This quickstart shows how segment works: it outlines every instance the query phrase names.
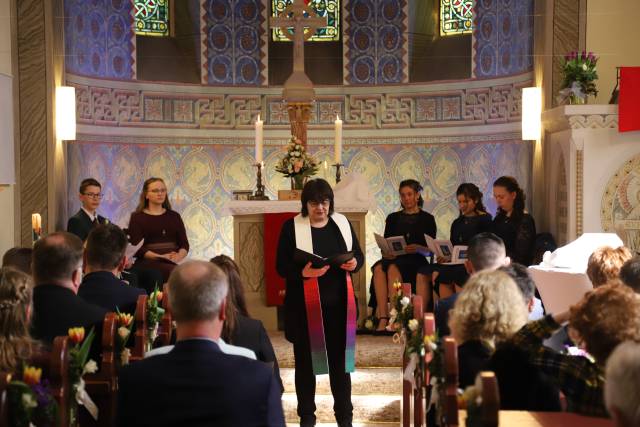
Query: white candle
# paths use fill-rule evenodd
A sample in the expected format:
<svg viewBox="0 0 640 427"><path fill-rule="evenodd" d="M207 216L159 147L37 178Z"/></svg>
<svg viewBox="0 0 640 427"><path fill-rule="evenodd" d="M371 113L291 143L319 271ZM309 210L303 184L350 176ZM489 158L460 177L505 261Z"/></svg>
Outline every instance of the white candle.
<svg viewBox="0 0 640 427"><path fill-rule="evenodd" d="M263 122L260 118L259 114L255 123L255 157L256 163L261 163L263 160Z"/></svg>
<svg viewBox="0 0 640 427"><path fill-rule="evenodd" d="M336 164L341 164L342 158L341 160L342 150L342 120L337 116L335 123L335 136L334 155L334 159Z"/></svg>

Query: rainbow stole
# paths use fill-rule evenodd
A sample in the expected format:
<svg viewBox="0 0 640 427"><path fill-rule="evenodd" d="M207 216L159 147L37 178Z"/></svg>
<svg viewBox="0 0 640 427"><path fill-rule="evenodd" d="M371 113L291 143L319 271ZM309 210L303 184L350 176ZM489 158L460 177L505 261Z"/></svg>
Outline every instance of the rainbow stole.
<svg viewBox="0 0 640 427"><path fill-rule="evenodd" d="M313 371L315 375L329 374L328 364L322 312L318 281L316 277L304 280L303 286L308 330L312 360ZM350 373L355 371L356 312L355 298L350 272L345 272L347 288L347 310L346 333L345 366L345 372ZM294 219L296 247L313 254L313 248L311 234L311 228L308 217L297 215ZM346 217L338 213L334 213L331 217L338 226L348 251L352 249L351 227Z"/></svg>
<svg viewBox="0 0 640 427"><path fill-rule="evenodd" d="M320 375L329 373L327 354L319 289L317 278L309 278L304 281L304 294L311 354L314 375ZM347 295L346 347L345 350L345 372L350 373L355 371L355 351L356 329L356 307L351 275L346 271Z"/></svg>

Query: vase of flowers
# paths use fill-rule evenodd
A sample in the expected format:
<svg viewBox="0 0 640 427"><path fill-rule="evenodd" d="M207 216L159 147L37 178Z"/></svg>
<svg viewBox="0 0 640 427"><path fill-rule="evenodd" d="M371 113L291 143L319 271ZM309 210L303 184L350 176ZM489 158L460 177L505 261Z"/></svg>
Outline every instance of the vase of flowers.
<svg viewBox="0 0 640 427"><path fill-rule="evenodd" d="M275 167L276 171L291 179L291 190L301 190L308 179L318 171L318 162L311 156L307 152L301 141L292 135L285 156L279 161Z"/></svg>
<svg viewBox="0 0 640 427"><path fill-rule="evenodd" d="M598 59L593 53L584 51L580 54L574 51L565 56L562 68L563 76L562 90L560 92L558 98L558 103L581 104L585 104L589 95L597 96L598 92L596 88L595 82L598 78L596 67Z"/></svg>

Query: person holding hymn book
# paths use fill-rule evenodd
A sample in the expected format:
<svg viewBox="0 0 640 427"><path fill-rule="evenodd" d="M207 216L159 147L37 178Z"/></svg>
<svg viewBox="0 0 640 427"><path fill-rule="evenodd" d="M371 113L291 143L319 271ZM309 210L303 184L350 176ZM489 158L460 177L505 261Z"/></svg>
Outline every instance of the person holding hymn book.
<svg viewBox="0 0 640 427"><path fill-rule="evenodd" d="M504 242L508 257L513 261L528 266L532 264L535 252L536 229L534 219L525 209L525 196L516 179L509 176L502 176L493 183L493 194L498 207L492 226L492 232L501 238Z"/></svg>
<svg viewBox="0 0 640 427"><path fill-rule="evenodd" d="M483 194L474 183L463 183L458 187L456 194L460 215L451 223L450 238L450 244L454 246L462 246L467 248L470 239L479 233L489 231L491 227L491 215L487 213L486 209L483 204ZM422 266L418 271L416 279L416 289L426 289L423 297L428 309L432 306L433 289L439 298L446 298L464 285L469 275L463 263L452 265L443 264L452 259L437 258L438 263Z"/></svg>
<svg viewBox="0 0 640 427"><path fill-rule="evenodd" d="M388 297L393 291L393 283L397 281L412 283L412 291L422 295L424 301L426 290L416 288L416 274L422 266L429 265L425 255L429 252L426 245L425 234L435 239L437 232L435 218L429 213L423 210L424 201L421 195L423 188L417 180L409 179L401 182L399 186L400 202L402 209L387 216L385 225L384 238L396 241L403 240L405 244L403 255L397 255L387 252L382 252L383 259L375 263L372 268L374 290L369 305L376 308L377 317L379 321L376 332L381 334L385 331L389 320Z"/></svg>
<svg viewBox="0 0 640 427"><path fill-rule="evenodd" d="M285 338L293 343L295 362L295 385L298 405L297 410L301 426L315 426L315 397L316 375L329 374L334 403L334 411L338 427L352 426L351 378L349 374L355 370L355 347L356 307L351 275L363 266L364 257L353 228L345 216L335 212L333 191L327 181L320 179L313 179L304 186L301 196L301 213L283 224L278 243L276 266L279 275L286 279L286 292L284 302L285 326ZM313 254L322 259L331 259L352 251L354 256L340 264L323 262L314 263ZM294 257L295 253L309 253L308 258Z"/></svg>
<svg viewBox="0 0 640 427"><path fill-rule="evenodd" d="M189 250L189 244L184 224L180 214L172 210L165 183L161 178L153 177L144 181L139 203L135 211L131 215L128 231L131 243L137 245L144 238L144 245L135 253L136 261L133 267L134 271L157 270L161 272L163 282L167 281L170 274L175 266L184 260ZM162 283L157 283L158 287L162 289ZM151 284L151 288L146 291L152 290L155 284Z"/></svg>
<svg viewBox="0 0 640 427"><path fill-rule="evenodd" d="M79 190L79 199L81 203L81 207L75 215L69 218L67 226L67 231L76 235L84 242L93 227L99 224L109 223L108 219L97 214L97 210L100 205L102 197L101 188L101 184L93 178L87 178L82 181Z"/></svg>

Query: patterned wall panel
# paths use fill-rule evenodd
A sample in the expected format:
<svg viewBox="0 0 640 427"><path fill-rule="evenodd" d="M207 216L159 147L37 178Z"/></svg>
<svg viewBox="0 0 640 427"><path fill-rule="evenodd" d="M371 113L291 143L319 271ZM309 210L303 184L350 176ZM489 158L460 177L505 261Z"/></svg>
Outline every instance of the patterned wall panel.
<svg viewBox="0 0 640 427"><path fill-rule="evenodd" d="M473 67L474 77L481 78L511 75L531 70L533 66L533 0L477 0L475 8L475 13L473 39Z"/></svg>
<svg viewBox="0 0 640 427"><path fill-rule="evenodd" d="M118 79L135 79L135 36L133 31L132 2L125 0L64 0L65 16L65 30L64 34L66 71L82 75Z"/></svg>
<svg viewBox="0 0 640 427"><path fill-rule="evenodd" d="M135 208L143 180L152 175L159 175L167 180L170 198L175 208L184 218L192 247L191 257L204 259L222 253L231 255L233 251L233 221L222 209L234 189L252 189L255 181L252 168L253 142L233 140L208 141L192 139L190 144L178 145L171 140L161 141L149 140L142 144L140 139L122 137L118 142L103 142L100 137L79 136L79 140L68 145L69 212L75 212L79 207L75 194L80 181L87 176L93 176L102 182L104 195L100 212L122 226L127 225L130 214ZM344 141L343 158L347 173L357 172L367 178L379 208L367 215L368 236L366 241L367 259L371 263L380 256L371 232L383 232L385 216L399 208L397 189L400 180L417 177L424 185L425 208L436 216L439 236L448 238L450 225L457 214L455 191L459 184L466 181L476 182L485 194L484 202L491 211L495 212L495 203L491 196L491 184L499 175L506 174L516 176L528 194L530 187L530 170L521 164L530 165L531 151L529 144L513 140L485 143L465 143L431 144L424 138L368 139ZM275 164L284 153L285 141L279 145L266 145L264 153L267 194L274 200L278 189L288 188L288 181L274 171ZM310 141L310 152L320 160L331 162L333 150L332 141ZM318 175L334 184L333 170L321 168Z"/></svg>
<svg viewBox="0 0 640 427"><path fill-rule="evenodd" d="M408 81L408 21L407 12L408 5L407 0L345 0L343 4L344 22L345 84L375 84L400 83Z"/></svg>
<svg viewBox="0 0 640 427"><path fill-rule="evenodd" d="M202 83L213 85L227 85L254 86L266 84L266 70L265 63L266 57L264 46L266 46L264 26L265 20L265 7L260 0L202 0L201 5L202 29L204 36L202 50Z"/></svg>

